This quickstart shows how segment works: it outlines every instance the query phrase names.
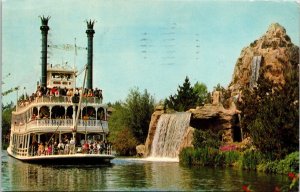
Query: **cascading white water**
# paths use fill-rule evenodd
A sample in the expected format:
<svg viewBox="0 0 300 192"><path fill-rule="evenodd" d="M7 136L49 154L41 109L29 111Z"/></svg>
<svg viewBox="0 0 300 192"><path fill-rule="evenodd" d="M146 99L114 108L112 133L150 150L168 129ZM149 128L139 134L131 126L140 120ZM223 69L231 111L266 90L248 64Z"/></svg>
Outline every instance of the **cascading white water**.
<svg viewBox="0 0 300 192"><path fill-rule="evenodd" d="M251 88L255 86L259 76L259 71L261 63L262 57L263 56L254 56L252 62L251 67L251 71L250 86Z"/></svg>
<svg viewBox="0 0 300 192"><path fill-rule="evenodd" d="M179 112L181 113L167 114L162 114L158 121L156 130L152 144L150 156L150 158L178 158L179 153L179 149L185 134L189 126L190 121L191 113L185 112Z"/></svg>

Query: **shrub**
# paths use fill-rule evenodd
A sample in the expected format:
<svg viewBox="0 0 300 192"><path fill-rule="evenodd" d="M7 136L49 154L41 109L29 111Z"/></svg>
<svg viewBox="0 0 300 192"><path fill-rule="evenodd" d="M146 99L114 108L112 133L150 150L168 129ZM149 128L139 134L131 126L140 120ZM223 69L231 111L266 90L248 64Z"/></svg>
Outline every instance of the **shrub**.
<svg viewBox="0 0 300 192"><path fill-rule="evenodd" d="M271 160L279 160L283 158L288 154L299 149L299 69L296 64L295 67L289 68L287 67L284 72L285 82L284 86L279 86L269 79L264 75L260 75L257 83L257 87L251 89L247 87L244 87L242 98L242 102L238 105L240 110L242 111L242 118L241 125L245 134L249 133L256 148L264 154L268 153ZM263 74L268 72L269 68L262 67L261 72Z"/></svg>
<svg viewBox="0 0 300 192"><path fill-rule="evenodd" d="M215 133L210 130L205 131L201 130L195 130L193 140L193 144L195 148L202 148L209 147L218 149L221 143L219 139L219 135Z"/></svg>
<svg viewBox="0 0 300 192"><path fill-rule="evenodd" d="M192 147L187 147L180 151L179 156L180 164L187 166L188 166L192 165L193 161L192 163L192 158L194 155L193 156L194 150Z"/></svg>
<svg viewBox="0 0 300 192"><path fill-rule="evenodd" d="M226 151L228 152L224 152L225 156L226 167L227 166L233 166L239 159L241 155L241 153L237 151Z"/></svg>
<svg viewBox="0 0 300 192"><path fill-rule="evenodd" d="M131 156L136 154L136 146L138 143L134 136L129 128L124 128L123 130L117 133L117 138L114 140L113 145L114 151L115 149L118 155L127 156Z"/></svg>
<svg viewBox="0 0 300 192"><path fill-rule="evenodd" d="M264 159L263 155L259 151L251 150L250 149L245 151L244 151L241 158L241 168L251 170L255 170L257 169L257 165L261 162L265 160Z"/></svg>
<svg viewBox="0 0 300 192"><path fill-rule="evenodd" d="M299 152L295 152L286 156L284 159L280 160L264 162L259 164L257 168L258 171L266 172L270 173L274 173L287 174L290 172L299 172Z"/></svg>

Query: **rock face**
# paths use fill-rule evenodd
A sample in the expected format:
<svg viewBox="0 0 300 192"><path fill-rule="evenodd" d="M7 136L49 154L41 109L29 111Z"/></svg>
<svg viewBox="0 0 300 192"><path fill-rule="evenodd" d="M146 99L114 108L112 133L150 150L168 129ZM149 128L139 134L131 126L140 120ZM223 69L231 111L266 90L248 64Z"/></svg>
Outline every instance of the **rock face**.
<svg viewBox="0 0 300 192"><path fill-rule="evenodd" d="M234 141L234 132L233 128L237 122L237 116L238 112L234 110L230 110L226 109L220 104L208 104L202 107L198 107L195 109L191 109L187 112L191 112L190 125L185 134L179 148L179 151L186 147L193 147L193 134L196 129L200 129L205 130L210 129L216 132L222 131L222 140L225 142L230 142ZM155 132L157 128L157 124L160 117L164 113L164 110L160 108L156 108L155 112L152 115L151 121L149 127L148 136L145 145L145 150L144 157L150 156L152 143L154 138Z"/></svg>
<svg viewBox="0 0 300 192"><path fill-rule="evenodd" d="M154 137L157 125L157 123L160 117L164 112L163 107L161 106L157 106L155 109L155 110L151 117L151 122L150 120L148 135L145 144L145 151L144 155L145 157L149 156L151 151L151 147Z"/></svg>
<svg viewBox="0 0 300 192"><path fill-rule="evenodd" d="M182 142L180 146L179 151L180 151L184 148L189 147L193 147L193 143L192 145L193 139L193 134L195 130L195 128L191 127L189 127L185 134Z"/></svg>
<svg viewBox="0 0 300 192"><path fill-rule="evenodd" d="M284 70L297 66L299 62L299 47L295 46L291 41L290 37L286 34L286 30L282 26L276 23L270 25L267 31L263 36L256 40L247 47L242 50L240 56L237 61L235 67L233 75L232 80L229 87L232 93L237 92L241 87L249 85L253 69L252 70L251 65L255 56L260 56L263 58L260 62L260 68L266 70L263 75L276 83L284 84L285 82L283 74Z"/></svg>
<svg viewBox="0 0 300 192"><path fill-rule="evenodd" d="M294 69L299 65L299 47L298 47L292 43L290 37L286 34L286 30L282 26L277 23L270 25L266 33L261 37L243 49L236 63L232 79L228 90L230 94L228 100L229 108L225 109L220 102L222 94L218 92L214 92L213 99L213 104L208 104L204 106L188 110L192 113L189 128L185 135L180 149L187 146L192 146L193 135L194 129L206 130L210 129L216 133L220 131L222 132L222 142L229 143L236 141L242 141L242 131L239 125L239 112L234 103L240 98L241 88L245 86L250 86L261 75L263 75L276 83L281 84L285 83L284 74L283 76L285 70ZM145 145L145 156L150 155L152 141L156 130L156 126L159 118L164 112L163 108L159 106L153 114L150 123L148 136Z"/></svg>
<svg viewBox="0 0 300 192"><path fill-rule="evenodd" d="M196 129L207 130L209 129L216 133L220 131L222 131L222 141L227 142L231 142L235 140L234 138L235 138L234 134L236 134L233 129L233 128L237 123L238 125L238 111L237 111L233 109L224 109L224 107L220 104L217 105L213 104L207 104L201 107L198 107L195 109L188 110L192 113L190 125Z"/></svg>
<svg viewBox="0 0 300 192"><path fill-rule="evenodd" d="M139 157L144 156L145 152L145 145L138 145L137 147L136 145L137 156L141 156Z"/></svg>

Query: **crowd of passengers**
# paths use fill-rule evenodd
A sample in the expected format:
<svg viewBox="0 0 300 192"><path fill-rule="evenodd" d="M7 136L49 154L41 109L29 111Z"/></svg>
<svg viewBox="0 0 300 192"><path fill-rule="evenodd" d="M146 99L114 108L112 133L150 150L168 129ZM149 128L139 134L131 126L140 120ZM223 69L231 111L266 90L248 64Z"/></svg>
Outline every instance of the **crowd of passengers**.
<svg viewBox="0 0 300 192"><path fill-rule="evenodd" d="M53 96L58 97L62 96L66 96L68 102L71 102L73 96L78 97L82 93L82 89L80 88L75 88L75 90L72 88L68 89L65 87L66 88L55 87L51 88L47 88L43 86L38 86L37 89L37 91L27 98L24 98L19 101L19 105L22 106L23 106L43 96L47 96L48 97ZM93 89L89 89L85 88L83 92L83 97L93 97L97 98L101 100L103 99L102 92L102 90L97 88Z"/></svg>
<svg viewBox="0 0 300 192"><path fill-rule="evenodd" d="M30 154L31 156L52 155L65 155L78 153L89 154L111 154L111 143L106 141L92 140L82 140L80 141L80 145L76 146L75 145L75 140L66 138L59 142L51 142L48 144L43 142L39 143L35 141L33 141L30 147Z"/></svg>

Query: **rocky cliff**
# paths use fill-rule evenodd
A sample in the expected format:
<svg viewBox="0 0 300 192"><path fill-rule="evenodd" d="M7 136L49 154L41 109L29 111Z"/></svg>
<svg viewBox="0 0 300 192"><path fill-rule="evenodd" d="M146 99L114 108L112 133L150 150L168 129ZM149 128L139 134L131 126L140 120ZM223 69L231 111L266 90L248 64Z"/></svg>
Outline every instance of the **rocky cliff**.
<svg viewBox="0 0 300 192"><path fill-rule="evenodd" d="M190 125L196 129L207 130L209 129L217 133L220 131L222 132L222 141L227 143L228 142L232 142L235 140L234 137L234 130L232 130L233 127L238 124L238 111L237 111L233 109L226 109L220 104L206 104L206 105L192 109L188 111L192 113L191 118Z"/></svg>
<svg viewBox="0 0 300 192"><path fill-rule="evenodd" d="M192 142L194 129L200 129L205 130L210 129L216 132L222 131L222 141L226 143L230 143L234 141L241 141L243 138L243 133L239 125L239 115L240 111L237 110L234 103L240 97L237 97L240 93L241 88L245 86L250 86L252 82L257 80L258 76L263 75L268 78L279 84L284 84L285 80L283 74L285 70L296 69L299 63L299 47L298 47L292 43L290 37L286 34L286 30L282 26L277 23L270 25L266 33L261 37L242 50L240 56L237 60L234 70L232 80L228 88L228 98L220 98L221 93L213 94L213 104L208 104L204 106L188 110L192 113L190 123L190 127L186 133L181 148L192 145ZM155 112L153 113L149 129L148 137L145 146L146 151L144 156L148 156L151 150L151 146L156 129L156 125L160 116L164 112L162 108L157 108ZM228 109L225 109L220 101L225 99L228 104Z"/></svg>
<svg viewBox="0 0 300 192"><path fill-rule="evenodd" d="M154 113L152 114L151 119L149 126L148 135L145 144L145 151L144 155L145 157L149 156L151 151L151 147L154 137L158 121L160 117L164 112L164 110L162 106L157 106L155 109Z"/></svg>
<svg viewBox="0 0 300 192"><path fill-rule="evenodd" d="M299 62L299 47L293 44L284 27L277 23L275 23L270 25L266 33L261 37L253 42L242 50L240 56L237 60L234 70L233 76L229 88L232 93L237 92L241 87L249 85L251 80L252 72L253 74L252 64L254 60L255 56L261 56L261 60L259 60L259 64L261 69L265 69L264 76L272 80L276 83L285 84L283 73L285 69L291 69L297 66Z"/></svg>

